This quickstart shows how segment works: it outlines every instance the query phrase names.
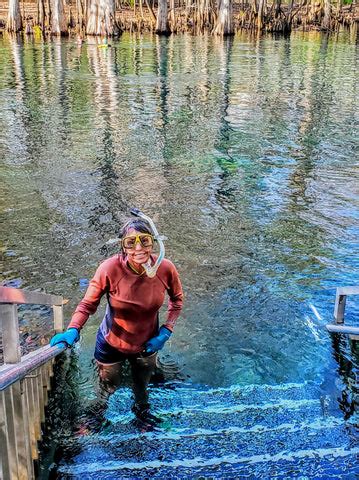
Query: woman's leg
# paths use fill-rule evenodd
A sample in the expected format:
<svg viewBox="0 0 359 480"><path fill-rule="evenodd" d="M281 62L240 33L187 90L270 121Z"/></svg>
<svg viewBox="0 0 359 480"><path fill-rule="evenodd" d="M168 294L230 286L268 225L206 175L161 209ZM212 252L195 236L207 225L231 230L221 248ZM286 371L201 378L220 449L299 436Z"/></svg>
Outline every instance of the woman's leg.
<svg viewBox="0 0 359 480"><path fill-rule="evenodd" d="M149 409L148 396L148 392L147 388L156 366L157 358L157 352L145 357L139 356L134 356L129 359L131 367L133 386L132 385L135 401L135 409L136 405L140 410Z"/></svg>
<svg viewBox="0 0 359 480"><path fill-rule="evenodd" d="M99 376L100 396L105 401L111 394L115 392L121 383L122 375L122 366L126 358L117 350L107 343L100 329L99 328L96 339L96 345L94 355L97 364Z"/></svg>
<svg viewBox="0 0 359 480"><path fill-rule="evenodd" d="M99 388L97 398L91 401L86 407L79 426L79 431L83 434L88 434L91 432L98 432L107 425L109 421L106 419L105 412L106 412L108 399L113 392L117 389L121 382L122 362L119 362L111 364L106 364L96 360L99 377Z"/></svg>
<svg viewBox="0 0 359 480"><path fill-rule="evenodd" d="M100 390L100 394L101 398L106 399L113 393L117 390L121 383L122 377L122 366L123 362L119 362L111 364L103 363L97 360L96 360L98 368L99 376Z"/></svg>

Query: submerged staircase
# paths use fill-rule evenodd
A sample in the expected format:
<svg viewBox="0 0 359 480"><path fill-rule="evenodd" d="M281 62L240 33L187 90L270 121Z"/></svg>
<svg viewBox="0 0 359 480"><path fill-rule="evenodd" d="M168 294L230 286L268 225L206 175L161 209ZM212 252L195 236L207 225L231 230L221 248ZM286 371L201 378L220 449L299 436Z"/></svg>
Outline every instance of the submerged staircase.
<svg viewBox="0 0 359 480"><path fill-rule="evenodd" d="M229 478L236 479L286 479L290 478L311 479L355 479L359 477L359 457L358 422L353 416L346 421L336 399L325 393L318 384L303 383L274 386L253 386L212 389L188 384L180 384L159 388L152 388L150 394L153 412L164 421L154 429L142 428L134 422L131 410L131 392L125 388L118 390L111 398L105 415L109 422L96 433L81 433L67 440L67 444L62 445L63 456L56 466L56 478L69 479L154 479L179 479Z"/></svg>

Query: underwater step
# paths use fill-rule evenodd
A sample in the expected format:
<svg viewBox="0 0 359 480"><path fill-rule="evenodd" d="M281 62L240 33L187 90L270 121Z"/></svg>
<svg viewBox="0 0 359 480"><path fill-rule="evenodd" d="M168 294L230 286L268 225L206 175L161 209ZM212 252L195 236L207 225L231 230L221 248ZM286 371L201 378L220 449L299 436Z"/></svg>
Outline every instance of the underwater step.
<svg viewBox="0 0 359 480"><path fill-rule="evenodd" d="M159 431L157 435L148 436L144 435L124 440L121 436L111 434L94 437L91 443L82 445L82 450L76 457L76 463L86 463L95 461L102 462L116 459L128 463L134 462L143 463L156 460L165 462L191 460L197 457L208 460L217 456L219 451L224 456L238 455L237 456L253 457L259 452L263 455L273 456L283 452L294 452L300 450L307 450L338 447L351 448L355 438L348 433L347 426L334 418L311 423L286 425L273 429L262 429L259 425L248 430L242 429L233 429L214 431L210 434L196 431L191 435L161 435Z"/></svg>
<svg viewBox="0 0 359 480"><path fill-rule="evenodd" d="M209 459L199 457L199 456L189 459L166 461L156 460L145 462L125 462L114 459L109 461L81 463L75 465L59 466L57 479L82 479L93 480L101 478L101 480L130 478L135 479L164 479L234 478L273 479L281 480L292 478L327 480L331 479L352 480L356 479L359 472L359 448L355 448L350 451L342 447L333 448L309 449L302 449L295 452L281 452L275 455L268 455L258 454L248 457L233 454L226 456L218 455Z"/></svg>
<svg viewBox="0 0 359 480"><path fill-rule="evenodd" d="M152 412L161 418L165 427L169 429L174 428L185 428L190 427L195 429L202 428L217 429L220 425L222 428L233 427L243 427L248 428L258 424L271 427L285 423L302 422L314 420L327 415L323 413L323 406L318 399L292 401L284 399L274 403L270 402L259 405L255 404L247 405L214 405L180 408L176 408L165 410L157 409ZM117 411L110 407L107 413L108 420L113 424L112 428L120 433L124 429L123 433L125 433L128 424L132 417L130 413L117 413L125 410Z"/></svg>
<svg viewBox="0 0 359 480"><path fill-rule="evenodd" d="M274 402L286 398L290 400L298 400L318 398L325 395L319 385L309 383L297 384L289 383L291 384L275 385L232 386L227 388L205 389L198 389L193 386L184 387L180 386L176 389L162 388L152 388L150 392L151 403L155 406L160 405L161 408L170 407L200 406L219 403L223 405L265 403L269 401Z"/></svg>

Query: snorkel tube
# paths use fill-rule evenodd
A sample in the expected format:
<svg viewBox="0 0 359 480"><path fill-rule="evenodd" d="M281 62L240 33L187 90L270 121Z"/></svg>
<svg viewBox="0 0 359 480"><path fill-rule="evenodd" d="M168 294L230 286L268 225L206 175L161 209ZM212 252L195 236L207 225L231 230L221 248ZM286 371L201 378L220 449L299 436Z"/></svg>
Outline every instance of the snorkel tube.
<svg viewBox="0 0 359 480"><path fill-rule="evenodd" d="M151 266L150 260L145 264L143 266L148 277L150 278L154 278L161 263L164 258L165 252L165 248L163 243L162 238L159 234L155 225L151 218L143 213L137 208L132 208L131 212L134 216L139 217L148 222L154 235L154 239L159 243L160 251L158 257L154 265Z"/></svg>

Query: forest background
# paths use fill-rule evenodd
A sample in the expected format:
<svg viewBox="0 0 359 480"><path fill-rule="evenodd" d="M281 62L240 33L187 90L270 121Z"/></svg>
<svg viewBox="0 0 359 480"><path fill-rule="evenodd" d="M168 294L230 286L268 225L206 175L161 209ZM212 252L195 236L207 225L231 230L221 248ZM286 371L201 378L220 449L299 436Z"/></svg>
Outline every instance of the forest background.
<svg viewBox="0 0 359 480"><path fill-rule="evenodd" d="M242 29L250 29L259 33L268 32L289 33L292 29L333 31L337 31L344 26L357 30L359 21L359 5L358 0L294 0L114 0L35 0L31 1L9 0L0 4L0 31L18 32L22 31L28 34L42 35L46 34L59 35L76 34L80 40L86 35L95 35L106 36L120 35L122 31L147 31L165 34L188 32L199 34L206 32L217 35L231 35Z"/></svg>

